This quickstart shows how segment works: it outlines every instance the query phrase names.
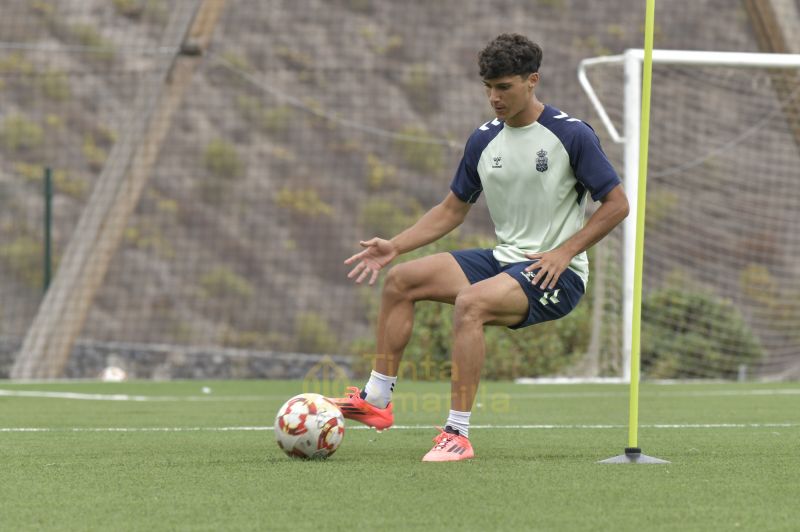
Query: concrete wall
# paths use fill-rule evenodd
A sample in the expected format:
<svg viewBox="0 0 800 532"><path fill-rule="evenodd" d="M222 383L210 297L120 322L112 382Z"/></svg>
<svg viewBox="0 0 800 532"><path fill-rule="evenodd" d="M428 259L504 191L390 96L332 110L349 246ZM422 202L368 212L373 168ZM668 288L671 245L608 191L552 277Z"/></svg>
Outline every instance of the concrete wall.
<svg viewBox="0 0 800 532"><path fill-rule="evenodd" d="M244 350L207 347L193 347L169 345L86 342L74 345L66 370L65 378L97 378L105 367L114 366L124 369L130 379L154 379L159 380L182 379L302 379L312 376L326 378L348 378L352 376L352 359L343 356ZM20 349L21 339L0 338L0 378L8 378L15 354Z"/></svg>

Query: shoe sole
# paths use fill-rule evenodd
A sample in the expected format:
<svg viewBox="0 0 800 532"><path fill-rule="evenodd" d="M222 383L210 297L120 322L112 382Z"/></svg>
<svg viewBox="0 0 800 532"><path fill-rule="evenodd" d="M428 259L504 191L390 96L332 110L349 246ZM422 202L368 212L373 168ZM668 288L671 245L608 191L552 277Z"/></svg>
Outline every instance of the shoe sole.
<svg viewBox="0 0 800 532"><path fill-rule="evenodd" d="M341 405L337 404L336 406L342 411L343 416L347 419L355 421L363 424L380 432L387 430L393 426L393 418L388 425L377 425L358 418L352 414L348 415L348 410L354 410L358 413L362 412L356 407L351 407L347 405Z"/></svg>
<svg viewBox="0 0 800 532"><path fill-rule="evenodd" d="M429 463L438 462L452 462L459 461L470 460L474 458L474 455L470 456L467 456L450 459L438 460L433 459L427 460L423 457L422 462L431 462Z"/></svg>

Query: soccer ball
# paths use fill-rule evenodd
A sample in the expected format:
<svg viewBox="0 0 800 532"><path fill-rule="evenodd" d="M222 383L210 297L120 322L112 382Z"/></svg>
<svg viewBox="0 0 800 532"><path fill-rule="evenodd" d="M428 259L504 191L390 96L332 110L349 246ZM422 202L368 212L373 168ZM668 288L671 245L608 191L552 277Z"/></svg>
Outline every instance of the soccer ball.
<svg viewBox="0 0 800 532"><path fill-rule="evenodd" d="M321 395L313 393L303 393L290 398L279 410L275 419L274 430L277 444L288 456L307 459L312 458L326 458L334 453L342 441L344 434L344 418L338 407L329 400Z"/></svg>

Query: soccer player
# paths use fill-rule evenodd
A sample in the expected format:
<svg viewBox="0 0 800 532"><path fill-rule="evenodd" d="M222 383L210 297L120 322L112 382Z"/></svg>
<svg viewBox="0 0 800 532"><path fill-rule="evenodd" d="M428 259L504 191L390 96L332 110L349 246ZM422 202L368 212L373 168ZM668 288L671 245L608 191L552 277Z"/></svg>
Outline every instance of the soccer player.
<svg viewBox="0 0 800 532"><path fill-rule="evenodd" d="M534 92L540 80L541 47L520 34L501 34L479 52L479 72L496 118L478 127L469 138L446 197L411 226L390 240L376 237L359 243L365 249L344 261L354 266L347 277L374 284L380 271L400 255L439 239L460 225L480 194L484 192L498 242L493 249L474 249L439 253L396 265L389 270L384 285L377 327L377 360L364 390L351 387L344 398L334 399L345 416L381 430L393 424L391 397L403 351L411 336L415 301L430 300L454 305L451 386L451 409L444 426L422 461L458 461L475 456L469 437L469 421L485 355L484 326L493 325L517 329L566 316L584 295L589 272L586 250L603 238L628 215L629 206L619 178L601 148L597 136L588 124L538 100ZM584 213L588 195L601 204L584 225Z"/></svg>

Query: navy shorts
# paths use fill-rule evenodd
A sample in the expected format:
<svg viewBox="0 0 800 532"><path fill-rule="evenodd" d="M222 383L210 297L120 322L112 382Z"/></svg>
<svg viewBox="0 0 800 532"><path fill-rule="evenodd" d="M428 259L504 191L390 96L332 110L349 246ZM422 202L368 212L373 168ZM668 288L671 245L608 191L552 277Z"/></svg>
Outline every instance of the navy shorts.
<svg viewBox="0 0 800 532"><path fill-rule="evenodd" d="M491 249L471 249L451 252L472 285L502 273L508 274L518 282L528 297L529 303L529 310L527 318L518 324L509 327L513 330L563 317L575 308L585 291L584 282L574 271L567 269L561 275L554 290L545 290L531 284L537 269L530 272L523 271L535 261L527 261L503 265L495 259Z"/></svg>

